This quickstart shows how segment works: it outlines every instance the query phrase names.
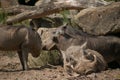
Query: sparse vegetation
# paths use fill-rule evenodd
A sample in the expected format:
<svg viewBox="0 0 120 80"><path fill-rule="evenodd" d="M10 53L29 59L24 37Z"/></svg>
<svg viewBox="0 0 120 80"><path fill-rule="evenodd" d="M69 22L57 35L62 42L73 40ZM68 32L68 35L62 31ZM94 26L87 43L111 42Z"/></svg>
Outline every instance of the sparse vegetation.
<svg viewBox="0 0 120 80"><path fill-rule="evenodd" d="M6 23L7 15L7 14L3 8L0 8L1 9L0 12L1 10L0 15L0 24L5 24Z"/></svg>
<svg viewBox="0 0 120 80"><path fill-rule="evenodd" d="M118 79L119 80L120 78L120 74L116 76L116 80Z"/></svg>
<svg viewBox="0 0 120 80"><path fill-rule="evenodd" d="M31 67L40 66L44 66L48 64L56 65L60 64L60 57L58 53L58 51L54 50L52 51L42 51L39 57L37 58L33 58L31 55L29 59L30 65ZM39 62L39 63L38 64L38 62Z"/></svg>
<svg viewBox="0 0 120 80"><path fill-rule="evenodd" d="M65 11L61 11L60 13L63 17L63 23L69 23L70 22L68 16L70 15L70 11L68 10L63 10Z"/></svg>

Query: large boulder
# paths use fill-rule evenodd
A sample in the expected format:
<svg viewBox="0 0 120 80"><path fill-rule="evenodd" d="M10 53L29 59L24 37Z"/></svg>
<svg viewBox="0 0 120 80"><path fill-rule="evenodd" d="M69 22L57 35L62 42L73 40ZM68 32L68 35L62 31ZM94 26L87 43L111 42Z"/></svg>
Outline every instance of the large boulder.
<svg viewBox="0 0 120 80"><path fill-rule="evenodd" d="M60 13L56 14L57 13L48 16L44 18L42 18L32 19L31 22L32 27L39 27L37 28L42 27L53 27L54 25L54 27L62 25L65 19L63 18L67 17L68 19L68 20L74 16L72 15L76 15L79 11L80 10L76 10L72 9L74 10L69 10L69 12L67 12L67 13L63 11L63 13L62 11L60 15ZM80 6L84 8L95 7L101 6L109 4L110 3L103 0L38 0L35 4L35 6L39 6L37 7L41 6L45 6L43 5L52 3L57 6L62 5L71 6L75 6L76 7Z"/></svg>
<svg viewBox="0 0 120 80"><path fill-rule="evenodd" d="M47 3L48 4L52 2L54 4L68 5L73 6L79 6L90 7L94 7L92 6L96 7L109 4L110 3L103 0L38 0L35 4L35 6L39 6L43 5Z"/></svg>
<svg viewBox="0 0 120 80"><path fill-rule="evenodd" d="M84 31L90 34L95 35L101 35L114 34L118 34L119 36L120 30L120 2L114 2L116 3L108 4L110 5L94 8L96 7L92 8L88 8L81 11L76 15L75 15L74 19L75 21L79 26L79 27L83 29L83 31Z"/></svg>

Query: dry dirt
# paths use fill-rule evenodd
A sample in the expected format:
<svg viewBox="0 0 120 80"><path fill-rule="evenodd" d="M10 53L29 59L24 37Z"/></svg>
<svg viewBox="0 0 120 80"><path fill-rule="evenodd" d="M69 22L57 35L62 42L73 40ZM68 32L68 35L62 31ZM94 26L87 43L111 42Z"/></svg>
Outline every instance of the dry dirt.
<svg viewBox="0 0 120 80"><path fill-rule="evenodd" d="M102 72L90 74L90 75L83 76L77 77L70 77L66 74L61 66L57 66L53 68L43 67L44 68L40 67L42 68L31 69L27 71L22 71L22 67L21 67L19 59L17 55L11 56L11 57L7 55L8 54L2 55L0 53L0 80L120 80L120 71L119 67L118 69L110 69Z"/></svg>

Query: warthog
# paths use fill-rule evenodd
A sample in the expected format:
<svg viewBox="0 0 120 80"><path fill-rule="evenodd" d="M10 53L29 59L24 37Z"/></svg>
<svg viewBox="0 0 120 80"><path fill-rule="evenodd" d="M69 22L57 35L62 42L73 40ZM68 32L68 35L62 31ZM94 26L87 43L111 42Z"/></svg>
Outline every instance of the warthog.
<svg viewBox="0 0 120 80"><path fill-rule="evenodd" d="M57 49L61 51L66 51L68 47L75 45L81 45L85 42L87 42L87 48L93 50L94 50L100 53L104 58L107 63L111 62L115 60L116 61L120 64L120 39L119 37L111 36L94 36L86 33L81 30L75 29L77 28L72 28L72 27L67 25L63 25L59 27L55 30L56 31L51 32L51 36L48 36L45 40L44 38L44 43L42 43L43 45L43 49L49 50L54 48L55 49Z"/></svg>
<svg viewBox="0 0 120 80"><path fill-rule="evenodd" d="M41 47L41 39L38 33L30 28L23 26L24 25L18 26L2 25L0 25L0 33L1 31L0 36L0 50L7 51L15 51L13 50L17 51L22 65L23 70L27 70L28 68L27 62L28 60L28 55L29 51L31 53L33 57L38 57L40 53Z"/></svg>
<svg viewBox="0 0 120 80"><path fill-rule="evenodd" d="M68 74L74 76L82 75L85 74L89 74L93 72L97 72L102 71L106 69L107 65L102 55L96 51L89 49L86 48L86 43L85 43L81 46L70 46L64 53L65 57L64 60L65 58L64 63L64 67Z"/></svg>

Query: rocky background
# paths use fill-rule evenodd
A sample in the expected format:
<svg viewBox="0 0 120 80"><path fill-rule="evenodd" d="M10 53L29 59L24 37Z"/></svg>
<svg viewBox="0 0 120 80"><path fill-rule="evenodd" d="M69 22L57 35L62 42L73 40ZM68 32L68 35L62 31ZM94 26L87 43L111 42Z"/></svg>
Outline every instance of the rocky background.
<svg viewBox="0 0 120 80"><path fill-rule="evenodd" d="M78 27L76 28L81 29L85 32L94 35L112 35L119 36L120 38L120 4L119 0L108 0L111 2L109 2L102 0L90 0L86 1L82 0L75 0L72 2L69 1L71 0L66 1L62 0L61 1L57 0L0 0L0 7L1 5L0 14L0 18L1 24L9 24L16 25L23 24L34 28L45 27L49 28L53 27L57 27L61 25L66 22L71 24L74 27ZM59 52L53 51L50 52L44 51L43 52L40 56L41 56L41 58L35 59L34 58L30 56L29 61L30 59L30 63L29 63L31 67L46 65L48 63L53 64L57 64L62 63L58 61L61 61L58 54L57 53ZM30 16L30 18L27 18L28 14L24 14L24 16L20 16L24 13L26 13L31 11L34 10L32 14L30 13L28 13L35 16ZM43 15L44 12L48 10L49 15L44 13L44 17L39 16L42 15ZM69 8L64 9L60 11L59 12L59 8L65 8L63 7L67 7ZM54 9L58 9L57 13L53 12L56 10ZM36 10L40 10L37 14ZM68 6L72 6L73 7L72 9ZM49 9L45 8L47 7L51 9ZM23 20L23 17L27 17L25 18ZM49 4L50 2L50 5L45 5L48 4ZM44 35L47 36L48 36L48 34ZM48 7L50 6L54 6L52 7ZM51 5L52 4L54 5ZM63 6L60 6L61 5ZM51 12L53 13L50 13ZM16 21L18 22L15 22Z"/></svg>
<svg viewBox="0 0 120 80"><path fill-rule="evenodd" d="M45 27L49 28L53 27L57 27L61 25L66 22L79 29L81 29L85 32L92 35L113 35L119 37L120 37L120 0L105 0L107 1L101 0L65 0L67 1L63 0L0 0L0 24L5 24L16 25L23 24L27 26L27 27L31 27L35 29L39 28L40 27ZM29 65L31 68L35 68L37 67L53 65L62 65L62 61L58 51L42 51L42 54L37 58L33 58L30 54L29 57ZM12 55L7 55L10 56L14 56L14 54L10 54ZM45 36L49 36L47 33ZM8 53L10 52L5 52Z"/></svg>

